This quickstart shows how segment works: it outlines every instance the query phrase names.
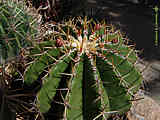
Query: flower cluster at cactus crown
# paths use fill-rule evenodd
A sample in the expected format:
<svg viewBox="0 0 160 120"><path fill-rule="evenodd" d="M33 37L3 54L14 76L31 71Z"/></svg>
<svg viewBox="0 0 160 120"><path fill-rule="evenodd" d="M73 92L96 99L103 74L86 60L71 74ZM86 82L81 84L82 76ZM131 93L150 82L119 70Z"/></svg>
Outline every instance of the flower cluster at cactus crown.
<svg viewBox="0 0 160 120"><path fill-rule="evenodd" d="M51 29L47 31L46 32L45 36L52 36L53 40L55 40L56 41L55 46L61 48L67 51L69 50L73 51L73 50L78 52L81 55L85 53L88 57L89 56L92 54L97 54L98 56L98 51L105 50L107 45L111 45L113 46L118 45L117 47L125 42L123 39L122 35L119 30L115 30L113 26L111 25L107 25L104 20L102 23L98 22L96 22L92 19L88 20L86 16L83 20L80 16L79 18L75 19L71 19L68 21L66 21L62 24L47 24L53 27ZM111 51L109 52L114 52L116 51L110 49Z"/></svg>

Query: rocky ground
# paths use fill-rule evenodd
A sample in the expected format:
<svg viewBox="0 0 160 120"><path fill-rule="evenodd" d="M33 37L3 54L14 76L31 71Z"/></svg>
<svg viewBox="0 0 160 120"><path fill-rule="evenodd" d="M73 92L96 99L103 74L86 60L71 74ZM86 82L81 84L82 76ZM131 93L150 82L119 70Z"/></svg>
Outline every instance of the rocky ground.
<svg viewBox="0 0 160 120"><path fill-rule="evenodd" d="M142 88L144 89L142 90L141 90L137 93L136 98L141 100L135 101L133 103L133 105L130 112L129 111L128 116L129 120L160 120L160 92L159 94L160 88L160 63L158 60L150 61L150 62L142 60L139 60L137 64L137 67L142 71L143 79L144 79Z"/></svg>
<svg viewBox="0 0 160 120"><path fill-rule="evenodd" d="M133 102L133 105L129 113L128 114L128 119L131 120L160 120L160 107L158 103L153 100L155 99L152 99L152 98L145 95L141 95L137 97L139 98L143 98L143 99Z"/></svg>

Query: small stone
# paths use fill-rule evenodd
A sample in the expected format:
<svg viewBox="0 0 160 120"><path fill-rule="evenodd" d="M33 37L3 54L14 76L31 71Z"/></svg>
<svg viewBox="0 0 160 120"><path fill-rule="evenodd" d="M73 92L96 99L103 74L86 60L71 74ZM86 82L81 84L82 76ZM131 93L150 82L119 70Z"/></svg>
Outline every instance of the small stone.
<svg viewBox="0 0 160 120"><path fill-rule="evenodd" d="M156 62L152 63L151 67L156 70L160 71L160 62Z"/></svg>
<svg viewBox="0 0 160 120"><path fill-rule="evenodd" d="M153 99L149 97L144 95L144 99L143 99L136 101L133 102L133 105L129 113L128 114L128 119L131 120L160 120L160 105L153 100ZM140 97L139 95L138 97Z"/></svg>

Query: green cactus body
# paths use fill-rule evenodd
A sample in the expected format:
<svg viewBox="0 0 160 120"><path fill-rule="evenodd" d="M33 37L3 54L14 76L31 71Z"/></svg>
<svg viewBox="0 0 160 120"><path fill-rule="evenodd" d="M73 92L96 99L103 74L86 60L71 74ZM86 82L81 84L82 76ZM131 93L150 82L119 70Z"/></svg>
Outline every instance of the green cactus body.
<svg viewBox="0 0 160 120"><path fill-rule="evenodd" d="M40 81L42 80L42 87L38 94L38 104L41 112L43 113L52 112L54 118L60 119L75 120L104 120L108 118L111 114L116 113L123 113L127 112L130 108L132 103L131 102L136 91L138 90L142 80L140 72L136 69L135 64L137 58L135 50L131 47L125 44L125 41L120 32L113 29L113 26L104 24L105 22L101 23L97 23L92 20L88 20L87 20L86 16L84 19L79 18L67 21L63 24L59 24L53 25L53 31L45 35L46 39L42 42L38 44L35 48L31 49L31 56L34 60L29 66L26 71L24 77L25 81L28 85L32 85L39 77L42 73L46 73Z"/></svg>
<svg viewBox="0 0 160 120"><path fill-rule="evenodd" d="M8 1L0 2L0 53L2 58L0 58L4 61L13 57L17 56L19 53L20 49L24 47L29 47L27 46L31 45L31 42L36 35L37 31L36 29L38 24L34 22L34 17L33 17L27 13L25 6L22 2L20 2L16 3L15 1L11 0L6 0Z"/></svg>
<svg viewBox="0 0 160 120"><path fill-rule="evenodd" d="M18 76L22 76L18 70L12 66L13 62L12 59L16 60L14 62L17 63L17 61L21 61L20 53L22 48L24 48L30 46L37 35L38 31L38 24L35 20L36 18L29 13L28 9L27 9L22 1L12 0L4 0L0 1L0 93L1 98L0 103L0 119L3 120L15 120L17 116L25 111L26 112L27 107L30 103L28 101L27 105L22 104L23 100L19 100L22 98L18 97L22 95L17 89L13 89L18 86L15 84L14 88L12 88L14 82L20 78L22 78ZM11 64L12 67L6 67ZM20 58L20 59L17 60L16 58ZM27 96L28 98L28 95L24 96L26 97Z"/></svg>

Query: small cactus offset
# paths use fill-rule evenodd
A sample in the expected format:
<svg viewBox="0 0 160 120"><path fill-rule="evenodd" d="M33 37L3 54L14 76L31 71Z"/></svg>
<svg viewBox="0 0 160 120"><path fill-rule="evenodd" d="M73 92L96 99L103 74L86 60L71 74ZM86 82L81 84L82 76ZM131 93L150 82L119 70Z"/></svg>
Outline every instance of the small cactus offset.
<svg viewBox="0 0 160 120"><path fill-rule="evenodd" d="M0 58L3 61L0 61L1 64L1 62L16 56L18 55L21 48L24 47L28 47L28 45L31 45L31 42L36 35L38 27L37 26L38 24L34 22L36 22L34 17L30 15L26 8L24 4L25 3L19 2L18 3L14 0L6 0L2 2L0 2L0 53L2 58Z"/></svg>
<svg viewBox="0 0 160 120"><path fill-rule="evenodd" d="M71 19L67 21L62 24L52 24L52 30L46 32L44 41L41 42L36 46L31 49L29 55L33 60L26 70L24 76L24 80L26 84L31 85L38 80L41 86L41 88L37 95L38 103L39 108L42 113L47 113L51 114L52 118L58 119L71 120L105 120L111 115L115 113L125 113L130 109L134 95L139 88L141 83L142 78L140 73L135 66L135 64L137 57L136 52L133 47L126 44L127 41L125 40L119 30L115 30L112 25L108 25L104 22L100 23L93 20L92 19L88 20L86 16L84 19L79 17L76 19Z"/></svg>

